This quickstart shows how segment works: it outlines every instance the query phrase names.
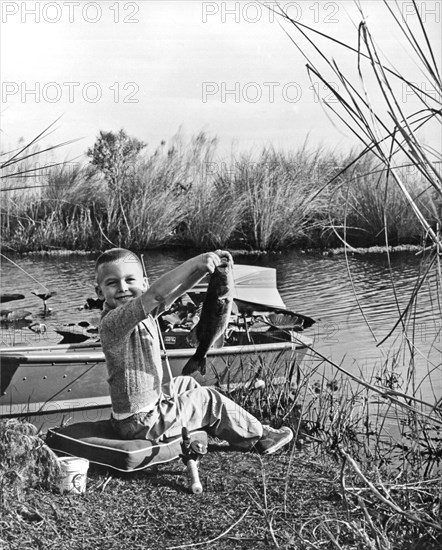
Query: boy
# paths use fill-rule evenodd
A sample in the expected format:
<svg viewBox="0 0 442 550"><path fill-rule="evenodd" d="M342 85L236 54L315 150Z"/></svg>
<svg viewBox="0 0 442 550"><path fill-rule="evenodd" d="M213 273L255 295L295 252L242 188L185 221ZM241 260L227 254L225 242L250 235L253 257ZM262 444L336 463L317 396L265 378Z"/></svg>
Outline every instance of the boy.
<svg viewBox="0 0 442 550"><path fill-rule="evenodd" d="M245 450L254 449L263 454L271 454L293 439L293 432L287 427L277 430L263 425L252 415L214 389L200 386L193 378L183 376L175 377L172 383L163 384L163 374L158 333L155 318L181 296L189 290L208 273L212 273L223 260L232 261L230 254L224 251L202 254L191 259L161 277L150 286L143 272L143 267L138 257L128 250L116 248L104 252L96 261L97 295L105 301L100 326L100 334L109 376L108 380L112 405L112 425L122 438L129 439L143 438L159 441L165 438L181 435L182 425L190 431L203 428L208 434L227 441L234 448Z"/></svg>

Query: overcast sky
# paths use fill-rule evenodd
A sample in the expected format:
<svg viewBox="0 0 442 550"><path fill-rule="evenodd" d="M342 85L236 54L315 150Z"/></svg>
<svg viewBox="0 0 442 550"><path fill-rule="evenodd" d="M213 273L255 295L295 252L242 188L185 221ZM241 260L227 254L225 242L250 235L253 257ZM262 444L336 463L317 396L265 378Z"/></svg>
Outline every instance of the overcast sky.
<svg viewBox="0 0 442 550"><path fill-rule="evenodd" d="M3 2L1 8L1 147L3 151L16 147L19 138L31 139L58 117L62 116L49 143L78 138L84 139L64 150L64 156L72 158L92 145L99 131L123 129L155 148L162 139L168 140L180 127L187 137L202 130L220 139L220 153L227 153L234 142L237 150L259 150L264 144L293 150L308 138L311 146L322 145L329 149L349 148L356 141L342 125L336 127L326 115L315 94L305 68L306 61L284 32L284 27L293 38L297 36L292 26L285 24L262 4L253 1L213 2L177 0L74 2ZM353 1L300 1L280 3L294 19L357 46L357 25L361 18ZM379 46L391 63L418 84L425 80L409 56L408 51L381 0L363 1L363 8ZM441 52L440 2L418 2L436 54ZM356 57L339 53L337 48L328 44L325 51L333 52L344 70L356 75ZM399 8L412 25L413 5L408 1L399 3ZM413 99L402 91L401 101L409 106ZM317 81L314 86L324 95Z"/></svg>

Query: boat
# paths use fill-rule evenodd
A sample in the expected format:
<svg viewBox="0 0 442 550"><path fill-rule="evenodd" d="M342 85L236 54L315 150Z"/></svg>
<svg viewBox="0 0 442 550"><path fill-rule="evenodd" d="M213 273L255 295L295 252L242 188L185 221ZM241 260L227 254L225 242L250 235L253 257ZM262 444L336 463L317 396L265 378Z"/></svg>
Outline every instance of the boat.
<svg viewBox="0 0 442 550"><path fill-rule="evenodd" d="M272 268L235 265L234 270L235 289L232 313L222 346L209 350L205 377L198 372L193 375L199 383L229 391L248 386L252 387L258 379L268 386L290 381L312 341L301 332L315 323L313 319L287 310L276 287L276 271ZM104 355L99 340L90 342L36 346L7 347L0 349L1 373L0 418L21 417L44 429L70 422L103 420L110 417L110 401ZM208 278L195 287L159 319L163 343L162 357L165 381L180 374L187 361L195 352L188 338L193 318L203 301Z"/></svg>

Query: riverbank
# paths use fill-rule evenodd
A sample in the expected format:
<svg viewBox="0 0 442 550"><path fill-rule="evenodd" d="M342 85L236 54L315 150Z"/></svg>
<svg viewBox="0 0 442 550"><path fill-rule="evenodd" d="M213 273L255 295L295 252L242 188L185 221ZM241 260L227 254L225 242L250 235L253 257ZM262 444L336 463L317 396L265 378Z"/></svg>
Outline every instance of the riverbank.
<svg viewBox="0 0 442 550"><path fill-rule="evenodd" d="M416 254L424 251L425 247L420 245L406 244L405 245L391 246L353 247L327 248L329 249L315 248L291 248L301 254L315 254L325 256L331 256L347 254L354 255L379 254L412 253ZM99 253L103 250L80 250L58 249L51 250L27 251L21 251L18 255L26 257L33 256L42 257L47 256L52 257L63 256L85 256L94 255ZM236 249L230 249L233 256L251 256L280 255L288 250L271 251ZM174 251L186 249L186 247L178 246L162 249L154 248L155 251ZM188 247L189 252L193 250L198 253L198 249Z"/></svg>
<svg viewBox="0 0 442 550"><path fill-rule="evenodd" d="M212 548L264 549L274 547L273 539L288 544L292 535L283 525L288 520L291 525L300 527L312 517L321 523L324 517L339 519L346 515L333 478L322 466L311 463L306 459L297 460L296 475L287 476L288 454L262 460L256 455L237 453L224 453L214 452L205 457L200 466L200 476L205 490L201 496L189 495L184 465L179 461L157 467L155 471L126 475L115 475L91 466L85 496L66 497L49 491L35 489L26 494L26 501L15 519L11 513L5 518L8 529L3 535L8 548L20 550L39 547L65 549L93 548L144 549L162 549L186 545L202 544L213 539ZM287 513L275 523L283 505L285 479L288 483Z"/></svg>
<svg viewBox="0 0 442 550"><path fill-rule="evenodd" d="M321 252L325 256L330 256L346 254L353 255L380 254L401 253L408 252L416 254L417 253L421 253L425 250L424 246L408 244L393 246L383 246L359 247L350 247L332 248Z"/></svg>
<svg viewBox="0 0 442 550"><path fill-rule="evenodd" d="M202 496L189 493L185 467L178 461L136 474L117 474L91 465L88 473L87 488L85 495L67 496L52 490L36 487L26 490L18 501L8 503L1 524L1 539L8 550L19 550L43 548L82 550L97 548L125 550L158 550L200 547L218 550L266 550L272 548L307 550L318 548L405 550L436 550L442 541L437 532L421 524L411 522L372 497L347 470L345 479L337 465L320 459L314 452L294 448L268 458L246 453L212 451L201 461L200 474L204 490ZM429 481L421 485L397 479L389 488L400 508L408 498L413 512L437 505L437 483Z"/></svg>

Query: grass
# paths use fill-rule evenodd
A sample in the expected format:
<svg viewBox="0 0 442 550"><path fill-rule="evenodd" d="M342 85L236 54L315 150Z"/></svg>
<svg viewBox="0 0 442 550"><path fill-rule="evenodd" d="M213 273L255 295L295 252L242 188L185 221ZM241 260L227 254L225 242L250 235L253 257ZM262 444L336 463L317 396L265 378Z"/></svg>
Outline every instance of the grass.
<svg viewBox="0 0 442 550"><path fill-rule="evenodd" d="M387 173L373 156L361 159L344 171L355 157L353 153L344 157L319 149L309 149L306 144L297 151L287 152L265 149L258 155L243 154L221 162L216 155L216 139L201 133L186 142L178 133L170 142L144 154L120 182L119 193L109 192L107 179L93 166L67 163L47 168L36 176L29 172L28 160L18 161L14 177L4 168L0 227L3 247L16 252L63 249L80 250L97 250L112 246L122 246L138 250L182 246L204 249L217 247L269 251L293 246L313 248L338 246L344 239L353 246L413 244L425 242L424 233L409 204L398 190L388 183ZM407 175L403 182L428 217L430 226L434 228L441 218L442 203L437 199L436 192L423 181Z"/></svg>
<svg viewBox="0 0 442 550"><path fill-rule="evenodd" d="M200 464L200 476L204 490L202 496L189 493L187 477L184 465L178 461L141 472L126 474L115 473L90 464L85 495L60 495L51 482L50 465L39 469L39 478L34 475L15 492L12 483L3 487L4 511L0 526L0 539L6 549L17 550L42 548L77 549L99 548L140 549L201 547L238 549L271 548L315 549L319 548L399 550L437 549L442 541L442 534L438 522L441 506L440 479L416 479L406 472L386 478L375 468L368 469L357 464L345 450L340 460L319 452L315 445L303 445L299 437L297 443L269 458L254 454L223 451L215 441ZM18 472L20 459L14 464L10 459L5 470ZM21 437L26 425L14 425ZM11 456L11 450L6 449L4 456ZM37 447L44 449L42 438Z"/></svg>
<svg viewBox="0 0 442 550"><path fill-rule="evenodd" d="M201 462L200 475L205 490L200 497L188 494L184 465L178 461L144 473L113 476L91 465L85 495L73 497L32 489L26 496L27 515L19 505L17 510L9 510L2 522L4 547L12 549L47 548L133 548L170 548L196 544L220 537L209 546L215 548L274 548L274 539L282 546L288 543L302 543L315 526L324 523L324 516L337 519L345 516L345 508L339 496L337 483L325 468L313 463L307 457L299 457L298 466L289 480L291 490L286 512L281 508L280 493L287 479L288 454L262 460L256 454L212 452ZM304 525L304 532L297 533Z"/></svg>
<svg viewBox="0 0 442 550"><path fill-rule="evenodd" d="M283 154L272 149L264 149L257 160L249 155L244 155L234 161L222 180L237 195L237 201L243 205L242 221L238 228L243 236L245 243L253 249L264 250L278 249L308 240L317 229L321 229L321 222L326 216L326 198L317 191L334 172L333 165L334 159L329 157L321 150L310 152L306 146L294 153Z"/></svg>
<svg viewBox="0 0 442 550"><path fill-rule="evenodd" d="M354 169L350 171L344 182L331 192L329 211L331 222L331 228L339 229L339 234L353 247L385 246L386 244L393 246L418 243L422 235L421 226L406 198L399 188L391 184L387 172L374 157L366 157ZM442 202L437 199L437 194L423 179L419 174L410 173L405 168L401 172L404 185L410 193L412 199L425 214L431 226L436 227L442 217Z"/></svg>

